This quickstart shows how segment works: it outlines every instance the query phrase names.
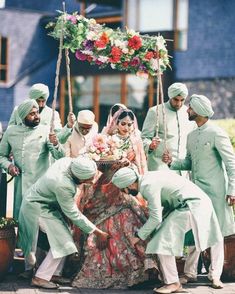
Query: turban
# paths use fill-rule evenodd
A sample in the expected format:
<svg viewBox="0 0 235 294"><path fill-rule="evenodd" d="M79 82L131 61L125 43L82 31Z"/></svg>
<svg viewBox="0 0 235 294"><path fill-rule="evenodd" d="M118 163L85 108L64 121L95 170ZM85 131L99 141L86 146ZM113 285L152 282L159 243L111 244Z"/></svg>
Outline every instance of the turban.
<svg viewBox="0 0 235 294"><path fill-rule="evenodd" d="M205 117L212 117L214 113L212 108L210 100L206 97L202 95L193 94L190 98L190 99L189 103L191 108L199 115Z"/></svg>
<svg viewBox="0 0 235 294"><path fill-rule="evenodd" d="M36 101L35 100L27 99L25 100L18 106L17 111L19 116L22 121L23 121L28 114L29 114L33 107L37 108L38 109L39 107Z"/></svg>
<svg viewBox="0 0 235 294"><path fill-rule="evenodd" d="M77 118L77 122L83 124L93 125L95 121L95 115L92 111L88 110L81 110L83 111L79 111L78 114Z"/></svg>
<svg viewBox="0 0 235 294"><path fill-rule="evenodd" d="M168 89L168 95L170 99L175 97L178 96L182 96L185 100L188 95L188 90L185 84L181 83L175 83L171 85Z"/></svg>
<svg viewBox="0 0 235 294"><path fill-rule="evenodd" d="M40 98L44 98L42 99L47 100L49 96L49 90L48 86L45 86L47 85L40 83L36 83L38 84L34 84L31 88L29 92L29 95L30 99L36 100Z"/></svg>
<svg viewBox="0 0 235 294"><path fill-rule="evenodd" d="M113 175L112 179L112 183L116 186L121 189L125 188L132 184L138 179L138 175L136 171L134 169L127 167L125 167L120 169Z"/></svg>
<svg viewBox="0 0 235 294"><path fill-rule="evenodd" d="M92 178L96 173L97 169L96 163L92 160L87 157L82 156L78 156L78 157L72 160L71 166L71 170L74 176L76 176L78 179L85 180Z"/></svg>

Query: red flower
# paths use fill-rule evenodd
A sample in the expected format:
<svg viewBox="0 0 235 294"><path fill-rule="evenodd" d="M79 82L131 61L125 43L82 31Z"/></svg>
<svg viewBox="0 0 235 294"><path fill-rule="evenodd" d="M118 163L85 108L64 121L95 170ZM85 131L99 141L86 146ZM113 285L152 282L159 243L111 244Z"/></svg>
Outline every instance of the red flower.
<svg viewBox="0 0 235 294"><path fill-rule="evenodd" d="M152 51L148 51L145 55L144 58L148 60L149 60L154 57L154 53Z"/></svg>
<svg viewBox="0 0 235 294"><path fill-rule="evenodd" d="M123 62L122 64L123 68L124 66L125 68L129 66L129 64L126 60L126 62Z"/></svg>
<svg viewBox="0 0 235 294"><path fill-rule="evenodd" d="M116 47L112 47L111 52L111 57L109 61L112 63L116 63L119 62L122 55L122 50L120 48Z"/></svg>
<svg viewBox="0 0 235 294"><path fill-rule="evenodd" d="M87 58L88 63L89 62L93 61L93 60L92 56L88 55Z"/></svg>
<svg viewBox="0 0 235 294"><path fill-rule="evenodd" d="M142 45L142 39L138 36L136 35L134 36L128 40L128 46L135 50L138 50Z"/></svg>
<svg viewBox="0 0 235 294"><path fill-rule="evenodd" d="M105 48L109 41L109 39L106 33L104 32L99 39L100 40L95 41L95 46L98 48Z"/></svg>
<svg viewBox="0 0 235 294"><path fill-rule="evenodd" d="M154 58L159 58L159 53L160 52L156 51L154 53Z"/></svg>

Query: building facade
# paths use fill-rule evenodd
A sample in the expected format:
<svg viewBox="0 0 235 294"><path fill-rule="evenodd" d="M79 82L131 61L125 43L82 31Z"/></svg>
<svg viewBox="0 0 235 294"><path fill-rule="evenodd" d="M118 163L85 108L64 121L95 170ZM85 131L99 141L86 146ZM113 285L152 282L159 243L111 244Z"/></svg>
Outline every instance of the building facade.
<svg viewBox="0 0 235 294"><path fill-rule="evenodd" d="M66 8L68 12L78 11L87 17L94 17L99 22L114 28L127 26L144 34L161 34L167 39L172 39L168 43L169 54L173 56L172 63L172 71L168 69L164 76L164 90L166 100L166 89L172 82L179 81L185 82L189 88L189 94L197 93L206 95L210 98L215 109L215 118L233 117L235 112L234 106L235 94L235 52L233 48L235 44L235 37L232 32L235 25L235 1L225 0L127 0L79 1L71 0L66 2ZM45 83L50 87L49 105L52 100L58 51L58 42L49 37L45 25L57 15L56 9L62 10L57 0L40 1L20 0L0 0L0 119L5 129L13 108L25 99L32 84L37 83ZM124 103L135 111L141 124L149 106L155 104L156 88L156 81L152 79L144 80L131 74L115 71L109 68L101 70L97 67L84 62L78 62L71 53L71 74L72 94L75 114L79 109L88 108L94 110L97 120L102 126L105 122L109 108L113 104L119 102ZM66 68L63 60L60 77L60 88L57 105L64 123L68 110L68 96L66 84Z"/></svg>

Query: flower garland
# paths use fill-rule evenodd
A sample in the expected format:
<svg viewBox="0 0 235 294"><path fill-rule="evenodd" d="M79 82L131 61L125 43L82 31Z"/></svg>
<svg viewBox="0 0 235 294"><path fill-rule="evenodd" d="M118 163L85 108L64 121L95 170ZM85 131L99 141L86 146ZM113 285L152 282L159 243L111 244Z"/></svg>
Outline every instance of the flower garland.
<svg viewBox="0 0 235 294"><path fill-rule="evenodd" d="M133 30L126 28L125 32L118 29L114 30L98 23L93 19L88 19L76 13L72 14L62 13L62 15L58 17L56 24L49 23L46 28L54 27L50 35L59 40L61 33L61 28L63 28L64 38L64 48L70 49L75 55L78 60L87 61L92 64L95 64L102 68L109 65L114 69L128 71L143 76L155 76L159 73L163 73L169 65L169 58L165 39L161 36L155 36L141 35Z"/></svg>

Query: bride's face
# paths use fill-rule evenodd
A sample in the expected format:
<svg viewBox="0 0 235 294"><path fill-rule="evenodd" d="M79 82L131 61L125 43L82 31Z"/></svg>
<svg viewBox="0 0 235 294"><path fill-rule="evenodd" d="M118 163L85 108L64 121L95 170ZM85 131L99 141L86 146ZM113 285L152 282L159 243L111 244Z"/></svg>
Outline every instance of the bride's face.
<svg viewBox="0 0 235 294"><path fill-rule="evenodd" d="M118 123L117 127L119 135L123 136L127 136L132 132L133 128L133 122L129 116L124 117L126 118L121 119Z"/></svg>

